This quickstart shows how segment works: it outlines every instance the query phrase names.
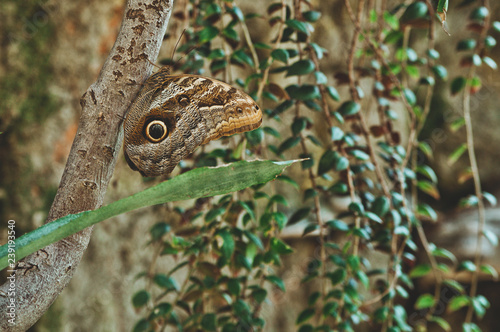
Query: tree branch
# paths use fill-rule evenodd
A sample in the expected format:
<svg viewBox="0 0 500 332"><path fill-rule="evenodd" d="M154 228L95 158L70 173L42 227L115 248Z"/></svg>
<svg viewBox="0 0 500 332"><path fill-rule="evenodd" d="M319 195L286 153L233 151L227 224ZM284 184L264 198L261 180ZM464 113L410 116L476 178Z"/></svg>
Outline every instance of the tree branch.
<svg viewBox="0 0 500 332"><path fill-rule="evenodd" d="M162 42L173 5L173 0L153 0L150 4L137 0L129 0L125 9L123 20L117 39L96 81L90 86L81 99L82 111L78 130L54 201L47 219L47 223L71 213L95 209L101 206L109 182L112 175L123 139L122 122L131 103L141 87L141 83L151 74L152 66L148 60L156 59ZM88 228L83 231L49 246L19 262L14 272L16 288L14 297L8 297L10 283L6 283L0 287L0 331L25 331L35 323L46 311L71 279L89 242L92 228ZM15 298L15 325L10 325L7 305L11 298Z"/></svg>

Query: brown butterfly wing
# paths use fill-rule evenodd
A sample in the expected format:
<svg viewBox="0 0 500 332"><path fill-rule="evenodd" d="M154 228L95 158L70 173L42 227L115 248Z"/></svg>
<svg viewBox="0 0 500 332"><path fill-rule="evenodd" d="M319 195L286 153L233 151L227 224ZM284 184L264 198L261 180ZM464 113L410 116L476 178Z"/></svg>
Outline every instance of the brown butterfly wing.
<svg viewBox="0 0 500 332"><path fill-rule="evenodd" d="M170 76L161 71L149 78L131 107L124 124L125 137L124 148L126 158L131 168L140 171L143 176L156 176L170 173L181 160L190 154L199 146L217 138L258 128L262 120L262 112L255 102L245 93L222 82L201 76L191 75ZM166 130L165 138L158 142L153 142L146 129L152 121L159 121Z"/></svg>

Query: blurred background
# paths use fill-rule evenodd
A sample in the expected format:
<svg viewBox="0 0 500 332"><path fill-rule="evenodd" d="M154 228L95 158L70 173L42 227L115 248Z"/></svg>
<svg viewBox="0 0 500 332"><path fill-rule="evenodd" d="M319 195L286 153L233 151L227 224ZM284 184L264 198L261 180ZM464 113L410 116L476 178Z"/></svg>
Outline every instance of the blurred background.
<svg viewBox="0 0 500 332"><path fill-rule="evenodd" d="M0 229L6 229L8 219L16 220L18 235L43 225L57 189L76 130L81 110L79 103L80 97L97 76L112 46L121 23L124 4L122 0L94 1L29 0L25 1L3 0L0 5ZM144 285L135 276L148 269L151 258L151 247L147 246L150 228L156 221L165 220L174 224L180 222L171 213L173 206L154 206L108 220L95 227L90 244L73 279L44 316L30 331L129 331L141 315L134 311L131 301L132 295ZM439 177L440 201L423 198L438 211L438 222L424 224L429 240L451 251L461 260L474 258L477 212L456 208L459 200L473 192L472 181L460 182L461 171L467 166L467 157L450 166L447 162L449 156L464 140L464 130L452 131L449 126L461 113L461 98L450 96L449 80L465 71L456 52L456 44L466 33L466 22L471 8L452 0L448 14L448 27L451 37L438 27L435 36L435 47L440 53L439 62L445 65L450 79L436 82L430 115L420 139L429 143L435 158L429 161ZM483 83L481 89L473 95L471 103L476 151L484 189L498 196L500 149L500 79L498 72L482 66L478 71ZM287 287L287 293L276 293L261 311L267 322L266 331L293 331L299 307L309 289L300 284L304 269L313 255L318 241L314 236L302 238L300 225L284 229L283 238L295 249L295 253L286 257L280 273ZM334 82L333 73L347 69L346 57L353 27L341 0L311 1L313 7L322 13L311 37L328 51L320 65L330 81ZM137 192L161 180L144 181L139 174L129 169L122 155L119 159L106 195L107 204ZM496 331L499 324L500 288L497 282L487 279L480 283L479 293L486 294L492 305L481 323L483 331ZM188 23L182 16L187 0L175 2L166 40L159 59L170 57L173 46ZM248 22L250 35L254 41L270 42L275 34L265 19L256 19ZM239 1L242 11L266 15L267 0ZM484 241L483 256L484 260L500 271L499 249ZM490 207L487 212L487 228L500 235L500 210ZM432 289L432 280L423 279L418 281L408 302L414 301L417 294ZM292 205L287 214L299 205L303 192L283 189ZM426 46L425 31L416 31L410 41L415 50ZM326 205L332 214L346 208L345 198L333 198ZM500 19L500 3L492 0L492 21ZM374 262L387 259L374 251L366 254ZM410 319L419 320L423 314L408 309ZM489 56L500 62L500 53L496 46ZM289 169L288 175L297 179L301 169ZM348 93L348 86L337 87L342 97ZM464 274L456 277L466 285L470 278ZM0 244L6 243L6 231L0 231ZM228 142L210 144L205 151ZM288 126L276 124L276 129L285 130ZM173 264L166 258L161 264ZM447 315L444 305L441 314ZM459 311L452 315L464 315Z"/></svg>

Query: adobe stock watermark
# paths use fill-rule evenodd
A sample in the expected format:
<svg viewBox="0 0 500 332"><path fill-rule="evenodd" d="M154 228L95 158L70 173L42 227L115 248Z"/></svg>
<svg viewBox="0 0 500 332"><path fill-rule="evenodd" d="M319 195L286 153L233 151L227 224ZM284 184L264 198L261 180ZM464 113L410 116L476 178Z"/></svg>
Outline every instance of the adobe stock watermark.
<svg viewBox="0 0 500 332"><path fill-rule="evenodd" d="M8 257L8 271L9 275L7 278L8 285L9 285L7 293L8 298L7 311L8 323L11 325L15 325L16 315L16 272L15 268L16 262L16 246L15 241L16 237L15 226L15 220L9 220L7 228L8 240L7 244L8 252L7 259Z"/></svg>

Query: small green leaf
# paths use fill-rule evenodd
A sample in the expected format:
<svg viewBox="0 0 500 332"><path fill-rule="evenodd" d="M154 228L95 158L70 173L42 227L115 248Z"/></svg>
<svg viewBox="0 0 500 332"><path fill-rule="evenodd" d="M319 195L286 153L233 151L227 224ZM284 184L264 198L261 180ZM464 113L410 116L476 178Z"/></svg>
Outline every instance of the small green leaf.
<svg viewBox="0 0 500 332"><path fill-rule="evenodd" d="M288 225L291 225L303 220L307 218L308 217L311 210L311 208L309 207L303 207L305 208L301 208L294 212L290 218L289 217Z"/></svg>
<svg viewBox="0 0 500 332"><path fill-rule="evenodd" d="M300 143L300 137L296 136L292 136L294 137L291 137L282 142L282 143L279 147L279 152L280 154L289 149L294 147L298 144Z"/></svg>
<svg viewBox="0 0 500 332"><path fill-rule="evenodd" d="M423 192L427 194L437 200L439 200L440 196L439 192L437 188L433 183L426 181L417 181L417 187Z"/></svg>
<svg viewBox="0 0 500 332"><path fill-rule="evenodd" d="M340 220L330 220L325 223L325 225L332 229L346 232L349 230L349 226L344 222Z"/></svg>
<svg viewBox="0 0 500 332"><path fill-rule="evenodd" d="M481 265L480 270L484 273L490 275L496 280L498 279L498 273L496 269L493 266L489 265Z"/></svg>
<svg viewBox="0 0 500 332"><path fill-rule="evenodd" d="M179 287L176 281L170 277L164 274L156 274L153 279L154 283L159 286L159 287L164 288L167 290L174 290L178 291Z"/></svg>
<svg viewBox="0 0 500 332"><path fill-rule="evenodd" d="M497 200L495 196L487 192L483 192L483 197L490 205L495 206L497 205Z"/></svg>
<svg viewBox="0 0 500 332"><path fill-rule="evenodd" d="M321 96L319 89L316 85L306 84L305 84L301 86L293 85L289 86L285 89L289 95L289 96L298 100L303 100L301 101L308 100L318 98Z"/></svg>
<svg viewBox="0 0 500 332"><path fill-rule="evenodd" d="M471 12L471 13L469 17L471 20L478 21L482 21L489 15L489 11L487 7L483 6L480 7L476 8Z"/></svg>
<svg viewBox="0 0 500 332"><path fill-rule="evenodd" d="M364 216L371 220L378 223L382 224L383 222L381 218L379 216L372 212L366 212Z"/></svg>
<svg viewBox="0 0 500 332"><path fill-rule="evenodd" d="M467 146L466 143L463 143L449 155L447 162L448 166L452 166L467 150Z"/></svg>
<svg viewBox="0 0 500 332"><path fill-rule="evenodd" d="M143 318L137 322L133 329L133 332L143 332L150 331L151 329L151 325L147 319Z"/></svg>
<svg viewBox="0 0 500 332"><path fill-rule="evenodd" d="M309 32L305 23L294 19L289 19L285 21L285 24L289 27L293 29L301 32L307 35L309 35Z"/></svg>
<svg viewBox="0 0 500 332"><path fill-rule="evenodd" d="M317 21L321 16L321 12L317 11L306 11L302 13L303 18L307 21L312 23Z"/></svg>
<svg viewBox="0 0 500 332"><path fill-rule="evenodd" d="M296 324L298 325L308 320L312 317L313 317L315 313L315 309L313 308L307 308L300 313L297 319Z"/></svg>
<svg viewBox="0 0 500 332"><path fill-rule="evenodd" d="M351 202L348 207L349 209L349 210L362 215L365 211L362 203L358 202Z"/></svg>
<svg viewBox="0 0 500 332"><path fill-rule="evenodd" d="M265 279L273 284L279 288L283 291L285 291L285 287L284 283L282 279L274 275L269 275L265 277Z"/></svg>
<svg viewBox="0 0 500 332"><path fill-rule="evenodd" d="M450 86L452 95L455 95L464 89L466 85L467 81L465 77L459 76L452 81Z"/></svg>
<svg viewBox="0 0 500 332"><path fill-rule="evenodd" d="M441 65L436 65L432 67L432 70L436 77L442 80L445 80L447 77L447 72L446 68Z"/></svg>
<svg viewBox="0 0 500 332"><path fill-rule="evenodd" d="M372 204L372 211L377 215L380 217L384 217L386 215L390 208L390 201L387 197L383 196L380 196L376 198Z"/></svg>
<svg viewBox="0 0 500 332"><path fill-rule="evenodd" d="M409 274L410 277L412 278L416 278L424 276L428 274L432 269L430 265L426 264L420 264L422 265L418 265L411 270Z"/></svg>
<svg viewBox="0 0 500 332"><path fill-rule="evenodd" d="M495 247L498 246L498 242L499 242L498 238L496 234L490 230L489 231L488 229L483 231L483 234L490 243L491 245Z"/></svg>
<svg viewBox="0 0 500 332"><path fill-rule="evenodd" d="M198 35L200 44L202 44L210 41L218 35L219 31L216 27L212 26L208 26L206 27L200 31Z"/></svg>
<svg viewBox="0 0 500 332"><path fill-rule="evenodd" d="M280 61L286 64L288 63L289 58L289 54L286 50L282 49L276 49L271 52L271 57L276 60Z"/></svg>
<svg viewBox="0 0 500 332"><path fill-rule="evenodd" d="M286 76L301 75L305 75L310 73L314 71L315 67L314 62L308 59L304 59L306 60L300 60L292 64L289 68Z"/></svg>
<svg viewBox="0 0 500 332"><path fill-rule="evenodd" d="M429 205L424 203L419 203L418 206L417 210L420 215L427 217L434 221L437 221L437 214Z"/></svg>
<svg viewBox="0 0 500 332"><path fill-rule="evenodd" d="M331 98L335 101L340 101L340 97L337 91L334 87L328 86L327 85L326 90L327 92L330 97Z"/></svg>
<svg viewBox="0 0 500 332"><path fill-rule="evenodd" d="M491 69L496 70L498 69L498 65L497 64L492 58L485 56L482 58L482 62L491 68Z"/></svg>
<svg viewBox="0 0 500 332"><path fill-rule="evenodd" d="M202 325L204 331L216 331L217 329L216 315L213 313L204 314L201 320L201 327Z"/></svg>
<svg viewBox="0 0 500 332"><path fill-rule="evenodd" d="M418 310L425 309L432 307L435 303L435 299L434 299L433 295L429 294L424 294L420 295L416 302L414 307Z"/></svg>
<svg viewBox="0 0 500 332"><path fill-rule="evenodd" d="M347 273L346 269L342 268L339 268L333 272L327 274L332 284L332 285L336 285L342 282L346 278L347 274Z"/></svg>
<svg viewBox="0 0 500 332"><path fill-rule="evenodd" d="M417 1L409 5L401 17L400 20L401 23L410 24L415 21L421 20L427 18L427 15L428 9L425 3L421 1Z"/></svg>
<svg viewBox="0 0 500 332"><path fill-rule="evenodd" d="M457 271L467 271L472 272L476 271L476 266L472 261L468 260L466 260L459 264L458 268L457 266Z"/></svg>
<svg viewBox="0 0 500 332"><path fill-rule="evenodd" d="M464 39L458 42L457 45L456 49L457 51L470 50L474 49L476 46L476 40L471 38L467 39Z"/></svg>
<svg viewBox="0 0 500 332"><path fill-rule="evenodd" d="M136 292L132 298L133 307L138 308L142 307L146 305L150 298L150 294L145 290L141 290L141 291Z"/></svg>
<svg viewBox="0 0 500 332"><path fill-rule="evenodd" d="M220 245L220 249L223 256L228 259L231 257L234 252L235 248L235 242L232 235L229 231L229 230L225 229L216 234L216 240L219 236L223 245L218 244Z"/></svg>
<svg viewBox="0 0 500 332"><path fill-rule="evenodd" d="M315 71L314 74L317 86L318 85L320 85L328 83L328 81L327 77L323 72L319 71Z"/></svg>
<svg viewBox="0 0 500 332"><path fill-rule="evenodd" d="M252 59L249 55L245 53L243 49L238 49L240 50L236 50L232 55L231 58L237 62L244 64L246 64L253 68L254 64L254 63Z"/></svg>
<svg viewBox="0 0 500 332"><path fill-rule="evenodd" d="M290 246L286 244L282 241L280 239L272 237L270 244L271 250L272 250L278 254L281 255L288 254L293 252L293 250Z"/></svg>
<svg viewBox="0 0 500 332"><path fill-rule="evenodd" d="M334 164L334 162L338 157L338 153L331 150L326 150L320 159L318 166L318 175L320 176L324 174L333 168Z"/></svg>
<svg viewBox="0 0 500 332"><path fill-rule="evenodd" d="M353 101L349 101L345 102L339 107L338 112L344 116L348 116L353 115L359 112L361 108L361 106L360 104Z"/></svg>
<svg viewBox="0 0 500 332"><path fill-rule="evenodd" d="M262 303L266 298L267 296L267 292L265 289L261 288L257 288L252 291L251 295L258 303Z"/></svg>
<svg viewBox="0 0 500 332"><path fill-rule="evenodd" d="M449 303L448 307L451 312L456 311L464 307L469 305L470 301L469 297L466 295L459 295L454 297L453 297Z"/></svg>
<svg viewBox="0 0 500 332"><path fill-rule="evenodd" d="M331 128L331 139L332 141L336 141L341 140L344 136L344 132L339 127L335 127L335 126Z"/></svg>
<svg viewBox="0 0 500 332"><path fill-rule="evenodd" d="M445 331L447 332L451 332L452 331L451 326L444 318L437 316L431 316L429 320L430 322L434 322L435 323Z"/></svg>
<svg viewBox="0 0 500 332"><path fill-rule="evenodd" d="M302 234L302 236L304 236L319 229L319 225L314 223L310 223L310 224L306 226Z"/></svg>

